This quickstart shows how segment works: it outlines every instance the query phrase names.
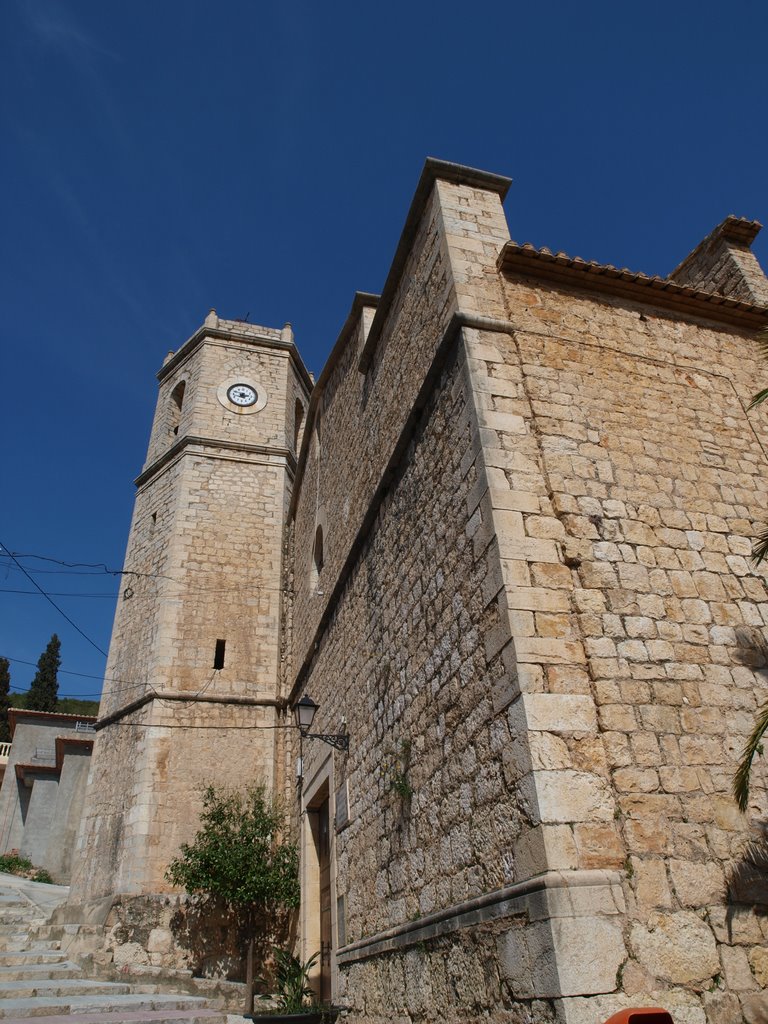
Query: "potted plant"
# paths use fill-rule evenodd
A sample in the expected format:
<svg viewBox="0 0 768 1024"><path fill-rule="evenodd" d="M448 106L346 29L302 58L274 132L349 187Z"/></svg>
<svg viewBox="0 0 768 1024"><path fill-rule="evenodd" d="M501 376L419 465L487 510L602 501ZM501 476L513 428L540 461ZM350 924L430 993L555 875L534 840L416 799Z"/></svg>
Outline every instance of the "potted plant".
<svg viewBox="0 0 768 1024"><path fill-rule="evenodd" d="M287 950L276 947L273 950L275 961L274 981L275 991L270 994L263 994L260 998L271 1003L270 1007L261 1012L247 1013L245 1018L267 1024L288 1024L294 1020L298 1024L318 1024L334 1020L340 1010L327 1004L318 1003L315 994L309 984L309 974L319 958L319 953L314 954L304 962ZM268 982L259 977L259 983L266 986Z"/></svg>
<svg viewBox="0 0 768 1024"><path fill-rule="evenodd" d="M243 791L220 789L210 786L204 791L200 828L192 843L182 845L179 856L170 863L166 875L169 881L204 899L213 899L228 907L244 922L247 939L245 1012L250 1013L253 1007L255 941L262 922L275 920L299 906L298 854L295 842L283 837L287 829L286 813L262 785L254 784Z"/></svg>

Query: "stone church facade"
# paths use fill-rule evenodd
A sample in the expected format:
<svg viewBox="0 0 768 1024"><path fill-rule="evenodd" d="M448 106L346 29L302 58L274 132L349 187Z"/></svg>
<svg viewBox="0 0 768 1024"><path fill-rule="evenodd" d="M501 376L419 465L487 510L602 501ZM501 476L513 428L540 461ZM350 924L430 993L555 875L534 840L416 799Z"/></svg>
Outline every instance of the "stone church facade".
<svg viewBox="0 0 768 1024"><path fill-rule="evenodd" d="M313 386L290 332L210 317L162 367L157 412L137 498L98 726L71 898L73 904L167 891L166 864L196 829L200 786L209 781L263 779L294 807L302 854L301 949L324 951L318 986L362 1022L474 1020L595 1024L624 1006L663 1005L683 1024L757 1022L768 1012L767 889L749 854L750 828L765 812L765 776L756 766L750 814L741 816L731 796L732 773L764 696L766 588L749 555L768 497L762 416L745 410L765 372L754 337L768 322L768 284L749 247L760 225L730 216L667 278L652 278L511 242L502 207L508 179L451 164L426 162L382 296L359 294L323 371ZM308 738L299 745L290 710L304 694L320 705L312 732L348 735L348 751Z"/></svg>

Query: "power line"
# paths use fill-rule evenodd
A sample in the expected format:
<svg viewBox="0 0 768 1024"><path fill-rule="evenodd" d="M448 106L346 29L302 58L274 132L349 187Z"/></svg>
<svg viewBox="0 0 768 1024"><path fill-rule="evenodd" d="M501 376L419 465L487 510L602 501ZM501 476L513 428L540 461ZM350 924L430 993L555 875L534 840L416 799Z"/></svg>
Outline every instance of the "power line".
<svg viewBox="0 0 768 1024"><path fill-rule="evenodd" d="M119 596L119 592L115 593L93 593L71 592L48 592L48 596L58 596L86 598L108 598L115 599ZM7 588L0 588L0 593L6 593L20 595L41 596L39 592L35 591L23 590Z"/></svg>
<svg viewBox="0 0 768 1024"><path fill-rule="evenodd" d="M59 606L33 578L4 544L0 540L0 548L4 549L15 564L17 564L27 578L32 584L73 628L95 649L106 658L108 654L96 644Z"/></svg>
<svg viewBox="0 0 768 1024"><path fill-rule="evenodd" d="M8 555L15 561L16 565L5 564L4 568L23 572L29 579L31 575L56 574L74 576L117 576L167 580L181 586L187 586L189 593L237 593L245 591L254 591L260 593L284 592L285 587L269 587L258 581L254 581L250 586L228 587L191 587L186 579L179 579L168 574L144 572L127 569L118 570L109 568L103 563L72 563L50 557L30 553L10 552L6 550ZM35 569L26 570L17 560L19 558L33 558L55 563L67 567L97 568L97 571L79 571ZM213 575L221 574L224 570L190 570L185 571Z"/></svg>
<svg viewBox="0 0 768 1024"><path fill-rule="evenodd" d="M149 693L157 696L157 689L146 681L136 682L138 681L120 679L113 677L89 674L60 669L57 674L64 674L78 677L115 682L121 685L110 689L105 689L97 693L79 693L69 694L64 696L90 698L101 697L136 689L144 689ZM219 671L215 669L209 679L197 693L190 695L189 701L196 701L207 691ZM35 667L36 663L6 655L0 655L13 663ZM20 687L11 685L11 689L17 692L28 692ZM158 695L157 699L162 701L164 699ZM164 701L169 704L174 702Z"/></svg>
<svg viewBox="0 0 768 1024"><path fill-rule="evenodd" d="M234 730L270 730L296 728L292 723L272 725L194 725L151 723L134 723L121 721L111 723L104 728L124 727L133 728L181 729L194 730L215 730L219 731Z"/></svg>
<svg viewBox="0 0 768 1024"><path fill-rule="evenodd" d="M58 674L63 674L86 678L115 682L128 685L132 685L136 682L132 680L124 680L117 677L110 677L102 675L96 675L83 673L70 670L58 669ZM34 667L36 667L36 663L13 657L4 655L9 661ZM134 684L137 685L145 685L143 684Z"/></svg>

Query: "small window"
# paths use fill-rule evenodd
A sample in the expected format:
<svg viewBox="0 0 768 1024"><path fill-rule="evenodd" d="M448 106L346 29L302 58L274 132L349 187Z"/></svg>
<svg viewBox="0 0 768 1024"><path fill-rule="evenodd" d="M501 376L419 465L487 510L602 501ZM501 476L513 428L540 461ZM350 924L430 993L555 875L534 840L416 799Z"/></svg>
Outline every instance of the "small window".
<svg viewBox="0 0 768 1024"><path fill-rule="evenodd" d="M319 584L319 576L324 564L324 546L322 525L316 527L312 558L310 580L311 591L316 592Z"/></svg>
<svg viewBox="0 0 768 1024"><path fill-rule="evenodd" d="M297 398L295 405L294 436L294 449L298 455L299 443L299 437L304 416L304 407L301 401Z"/></svg>
<svg viewBox="0 0 768 1024"><path fill-rule="evenodd" d="M213 669L216 670L220 670L224 668L225 658L226 640L222 639L216 639Z"/></svg>
<svg viewBox="0 0 768 1024"><path fill-rule="evenodd" d="M185 381L181 381L176 385L171 394L171 409L170 426L171 432L174 436L178 435L181 414L186 386Z"/></svg>
<svg viewBox="0 0 768 1024"><path fill-rule="evenodd" d="M323 534L322 526L318 525L316 529L313 556L315 570L319 574L323 567L324 563Z"/></svg>

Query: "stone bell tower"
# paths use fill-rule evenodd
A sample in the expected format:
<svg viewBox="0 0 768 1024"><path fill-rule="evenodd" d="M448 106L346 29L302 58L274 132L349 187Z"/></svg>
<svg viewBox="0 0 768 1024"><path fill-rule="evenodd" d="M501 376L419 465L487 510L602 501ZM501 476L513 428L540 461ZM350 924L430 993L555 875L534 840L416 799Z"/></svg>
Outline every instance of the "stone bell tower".
<svg viewBox="0 0 768 1024"><path fill-rule="evenodd" d="M201 328L166 361L159 373L159 394L145 466L137 480L137 493L109 654L94 752L78 844L79 868L74 868L70 903L84 903L112 894L160 893L170 888L163 876L170 860L196 832L202 789L211 782L239 784L253 779L274 787L281 693L279 669L283 531L311 381L296 349L290 325L280 330L220 319L212 310Z"/></svg>

